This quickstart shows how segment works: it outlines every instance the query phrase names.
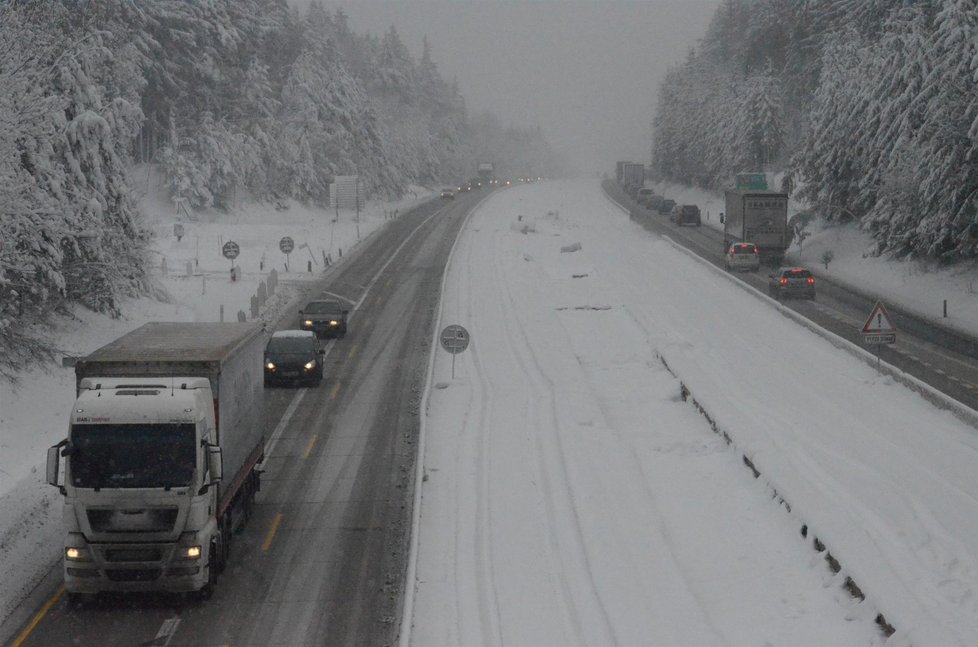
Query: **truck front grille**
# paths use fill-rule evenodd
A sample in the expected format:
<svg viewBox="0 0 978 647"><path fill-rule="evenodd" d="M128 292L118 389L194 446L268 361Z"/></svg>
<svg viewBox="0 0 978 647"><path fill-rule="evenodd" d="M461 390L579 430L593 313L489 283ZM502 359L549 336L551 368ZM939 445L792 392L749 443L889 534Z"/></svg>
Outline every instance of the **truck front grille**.
<svg viewBox="0 0 978 647"><path fill-rule="evenodd" d="M140 582L155 581L161 576L161 569L107 569L105 572L107 577L112 581L119 582Z"/></svg>
<svg viewBox="0 0 978 647"><path fill-rule="evenodd" d="M158 562L162 560L162 549L158 548L112 548L104 550L104 557L107 562Z"/></svg>
<svg viewBox="0 0 978 647"><path fill-rule="evenodd" d="M106 533L147 532L171 532L175 523L178 512L177 507L162 507L156 508L122 509L104 509L92 508L87 510L87 516L93 532Z"/></svg>

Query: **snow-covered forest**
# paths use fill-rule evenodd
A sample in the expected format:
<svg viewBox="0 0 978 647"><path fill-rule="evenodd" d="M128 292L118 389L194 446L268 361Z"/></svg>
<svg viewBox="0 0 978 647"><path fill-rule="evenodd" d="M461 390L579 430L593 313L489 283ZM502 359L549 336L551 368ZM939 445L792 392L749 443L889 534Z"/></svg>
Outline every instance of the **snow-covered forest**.
<svg viewBox="0 0 978 647"><path fill-rule="evenodd" d="M397 198L409 183L432 186L471 177L479 160L495 161L556 174L555 157L539 128L502 127L488 115L470 119L456 83L442 78L426 41L419 61L414 59L393 25L381 36L354 34L341 10L330 14L317 1L301 13L282 0L153 0L22 0L0 4L0 355L0 375L45 352L39 323L72 303L119 315L119 296L150 292L146 255L150 234L142 224L128 173L136 163L159 163L171 193L193 208L229 209L239 200L326 202L333 175L359 174L368 197Z"/></svg>
<svg viewBox="0 0 978 647"><path fill-rule="evenodd" d="M716 189L728 184L735 172L785 171L785 186L827 221L857 221L875 236L876 253L928 258L949 262L978 256L978 0L918 0L910 3L879 0L723 0L703 40L690 49L684 62L671 70L662 84L653 124L652 169L658 178Z"/></svg>

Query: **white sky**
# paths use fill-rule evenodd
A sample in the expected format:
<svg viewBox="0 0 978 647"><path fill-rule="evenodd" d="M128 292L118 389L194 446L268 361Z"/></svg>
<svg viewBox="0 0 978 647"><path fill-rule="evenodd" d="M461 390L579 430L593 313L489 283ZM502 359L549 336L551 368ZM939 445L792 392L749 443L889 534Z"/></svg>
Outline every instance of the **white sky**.
<svg viewBox="0 0 978 647"><path fill-rule="evenodd" d="M650 157L651 125L657 89L668 67L683 62L690 47L697 47L720 0L572 1L366 0L323 1L330 10L343 7L355 32L381 34L393 24L414 56L420 56L423 35L428 37L436 63L445 79L457 78L470 112L491 111L507 124L544 127L552 144L583 174L609 170L619 158L645 162ZM300 7L308 0L290 0Z"/></svg>

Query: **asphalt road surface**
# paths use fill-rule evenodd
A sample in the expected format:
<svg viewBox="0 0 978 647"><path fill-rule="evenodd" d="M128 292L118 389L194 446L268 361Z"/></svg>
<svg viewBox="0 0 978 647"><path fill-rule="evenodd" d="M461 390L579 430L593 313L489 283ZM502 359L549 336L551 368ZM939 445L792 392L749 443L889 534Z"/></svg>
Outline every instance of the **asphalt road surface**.
<svg viewBox="0 0 978 647"><path fill-rule="evenodd" d="M332 269L307 297L330 293L351 304L348 334L327 344L325 379L317 388L270 388L266 394L266 457L261 489L250 520L234 537L229 564L210 600L201 602L170 595L103 595L92 605L69 607L59 589L60 577L47 577L51 590L35 624L18 646L244 646L361 645L374 647L396 643L409 540L420 405L443 273L452 246L467 214L488 192L461 194L457 200L431 200L406 213L364 241L354 253ZM295 328L297 312L288 312L277 328Z"/></svg>

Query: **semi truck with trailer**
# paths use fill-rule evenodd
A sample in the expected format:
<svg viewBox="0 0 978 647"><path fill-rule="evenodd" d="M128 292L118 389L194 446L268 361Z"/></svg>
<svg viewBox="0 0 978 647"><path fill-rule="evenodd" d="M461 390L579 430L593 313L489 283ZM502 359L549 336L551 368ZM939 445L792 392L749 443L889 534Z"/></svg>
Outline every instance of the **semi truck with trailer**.
<svg viewBox="0 0 978 647"><path fill-rule="evenodd" d="M260 325L247 323L147 323L76 362L76 398L69 421L67 438L47 451L47 480L64 494L64 586L71 603L81 603L104 591L194 593L208 598L228 559L232 533L248 516L260 483L259 467L264 455L262 364L265 338Z"/></svg>
<svg viewBox="0 0 978 647"><path fill-rule="evenodd" d="M761 261L773 265L780 265L793 236L787 224L787 207L788 197L786 193L763 190L735 189L725 191L725 211L722 217L724 229L724 254L734 242L750 242L756 244Z"/></svg>
<svg viewBox="0 0 978 647"><path fill-rule="evenodd" d="M627 191L630 187L637 191L637 189L643 186L645 179L645 172L644 165L640 163L626 162L622 166L622 177L620 182L622 187Z"/></svg>

